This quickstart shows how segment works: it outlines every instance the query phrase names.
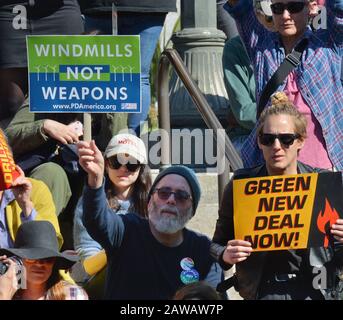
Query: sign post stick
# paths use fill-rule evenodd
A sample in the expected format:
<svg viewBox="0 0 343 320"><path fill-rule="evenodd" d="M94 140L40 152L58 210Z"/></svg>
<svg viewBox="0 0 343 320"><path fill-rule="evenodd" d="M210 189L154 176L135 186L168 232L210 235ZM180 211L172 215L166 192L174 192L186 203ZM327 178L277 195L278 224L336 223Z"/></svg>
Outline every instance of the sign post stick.
<svg viewBox="0 0 343 320"><path fill-rule="evenodd" d="M84 113L83 116L83 123L84 129L83 140L89 142L90 142L92 138L91 131L91 113Z"/></svg>
<svg viewBox="0 0 343 320"><path fill-rule="evenodd" d="M117 22L117 10L113 2L112 5L112 35L118 35Z"/></svg>
<svg viewBox="0 0 343 320"><path fill-rule="evenodd" d="M91 114L89 113L84 113L83 119L84 131L84 141L91 141ZM117 25L117 12L116 8L114 4L112 4L112 33L113 35L117 35L118 34Z"/></svg>

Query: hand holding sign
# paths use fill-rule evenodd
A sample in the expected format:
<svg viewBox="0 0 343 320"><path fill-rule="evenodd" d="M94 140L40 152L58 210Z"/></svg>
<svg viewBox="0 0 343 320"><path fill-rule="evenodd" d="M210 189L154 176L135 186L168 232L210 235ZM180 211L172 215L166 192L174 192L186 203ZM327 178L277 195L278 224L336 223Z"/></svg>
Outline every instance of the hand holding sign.
<svg viewBox="0 0 343 320"><path fill-rule="evenodd" d="M5 137L0 129L0 190L11 188L18 204L22 210L26 217L31 214L33 207L30 197L32 188L31 182L25 177L24 173L19 166L15 166L13 158Z"/></svg>
<svg viewBox="0 0 343 320"><path fill-rule="evenodd" d="M33 208L33 204L31 200L32 185L29 179L26 178L23 170L20 169L19 166L16 166L16 170L20 173L19 177L13 181L11 188L16 200L24 215L27 217L31 214Z"/></svg>
<svg viewBox="0 0 343 320"><path fill-rule="evenodd" d="M53 120L48 119L44 121L43 126L43 130L45 134L51 138L56 140L62 144L75 143L79 141L79 134L75 131L73 126L69 126Z"/></svg>
<svg viewBox="0 0 343 320"><path fill-rule="evenodd" d="M335 223L331 227L331 234L333 234L335 239L341 243L343 243L343 219L337 219Z"/></svg>
<svg viewBox="0 0 343 320"><path fill-rule="evenodd" d="M243 261L247 259L250 255L253 250L252 247L251 243L247 241L240 240L234 239L236 240L232 240L228 241L228 244L223 254L223 260L224 262L232 265Z"/></svg>
<svg viewBox="0 0 343 320"><path fill-rule="evenodd" d="M29 179L26 178L23 170L21 170L19 166L16 166L16 170L20 173L20 175L12 184L12 191L18 204L22 211L25 216L28 217L31 213L33 208L33 204L31 200L32 185Z"/></svg>
<svg viewBox="0 0 343 320"><path fill-rule="evenodd" d="M31 199L32 185L30 181L26 178L24 173L20 167L16 165L16 169L20 174L20 176L11 184L12 191L18 204L22 210L23 214L27 217L30 215L34 207L32 202Z"/></svg>
<svg viewBox="0 0 343 320"><path fill-rule="evenodd" d="M75 132L78 136L79 137L83 135L83 124L79 121L75 121L67 125L71 130Z"/></svg>
<svg viewBox="0 0 343 320"><path fill-rule="evenodd" d="M333 235L338 242L343 242L343 218L342 197L343 193L341 173L337 172L321 172L304 174L277 176L259 177L247 179L241 179L233 181L234 207L234 220L235 238L250 242L254 251L263 251L297 249L302 249L310 247L327 247L333 244Z"/></svg>

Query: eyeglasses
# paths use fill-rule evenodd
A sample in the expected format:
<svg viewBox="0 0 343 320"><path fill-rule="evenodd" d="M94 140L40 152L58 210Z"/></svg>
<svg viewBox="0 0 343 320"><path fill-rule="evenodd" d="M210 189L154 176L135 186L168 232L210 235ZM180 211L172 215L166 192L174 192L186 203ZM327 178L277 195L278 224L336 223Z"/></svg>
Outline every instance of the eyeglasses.
<svg viewBox="0 0 343 320"><path fill-rule="evenodd" d="M293 14L301 12L304 8L305 6L305 2L297 1L285 3L280 2L274 3L270 5L272 13L277 14L283 14L284 10L286 10L286 8L289 13Z"/></svg>
<svg viewBox="0 0 343 320"><path fill-rule="evenodd" d="M259 140L261 144L267 146L271 146L273 145L275 140L278 139L282 145L289 146L293 144L296 139L300 138L300 135L298 134L285 133L281 134L273 134L263 133L259 135Z"/></svg>
<svg viewBox="0 0 343 320"><path fill-rule="evenodd" d="M25 262L29 264L41 263L45 263L50 264L54 263L56 259L55 257L48 257L50 258L36 259L26 259L25 257Z"/></svg>
<svg viewBox="0 0 343 320"><path fill-rule="evenodd" d="M129 172L136 172L141 166L141 165L136 159L135 162L136 163L128 162L124 164L119 161L117 156L114 156L107 159L109 166L112 169L118 169L122 166L125 166Z"/></svg>
<svg viewBox="0 0 343 320"><path fill-rule="evenodd" d="M175 200L183 205L187 200L192 199L190 194L187 192L182 190L172 191L172 189L168 187L163 187L161 188L157 188L154 190L154 194L156 191L158 196L161 200L168 200L172 193L173 195L174 193Z"/></svg>

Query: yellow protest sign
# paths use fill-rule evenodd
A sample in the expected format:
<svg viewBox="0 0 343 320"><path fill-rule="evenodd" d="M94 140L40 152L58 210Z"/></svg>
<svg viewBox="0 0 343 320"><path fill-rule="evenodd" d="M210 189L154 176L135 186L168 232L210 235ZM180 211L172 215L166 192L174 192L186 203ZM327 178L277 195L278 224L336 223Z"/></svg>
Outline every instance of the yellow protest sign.
<svg viewBox="0 0 343 320"><path fill-rule="evenodd" d="M339 216L343 216L341 202L335 193L342 194L342 184L341 173L324 173L300 174L296 175L263 177L246 179L234 180L233 184L234 206L234 221L235 239L241 239L251 242L253 248L257 251L263 251L306 248L310 246L329 246L330 234L327 228L333 224Z"/></svg>

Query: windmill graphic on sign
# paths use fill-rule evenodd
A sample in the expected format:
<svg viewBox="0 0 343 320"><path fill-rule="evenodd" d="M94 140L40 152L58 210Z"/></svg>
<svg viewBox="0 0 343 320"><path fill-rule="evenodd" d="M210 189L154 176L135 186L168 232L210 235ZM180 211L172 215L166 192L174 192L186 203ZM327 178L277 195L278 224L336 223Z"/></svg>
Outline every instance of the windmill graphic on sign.
<svg viewBox="0 0 343 320"><path fill-rule="evenodd" d="M43 66L44 71L45 69L45 80L47 83L48 79L48 70L50 66L49 65L44 65L46 66Z"/></svg>
<svg viewBox="0 0 343 320"><path fill-rule="evenodd" d="M130 76L130 82L132 82L133 81L132 76L132 72L134 69L134 67L130 66L126 67L129 68Z"/></svg>
<svg viewBox="0 0 343 320"><path fill-rule="evenodd" d="M114 79L115 83L117 80L117 68L119 68L113 65L111 65L112 69L113 69Z"/></svg>
<svg viewBox="0 0 343 320"><path fill-rule="evenodd" d="M33 68L37 70L37 82L41 81L40 80L40 70L41 66L39 65L35 65L37 66L33 66L35 67Z"/></svg>
<svg viewBox="0 0 343 320"><path fill-rule="evenodd" d="M50 66L50 68L53 72L53 80L55 83L56 79L56 75L58 66L57 65L54 65Z"/></svg>

